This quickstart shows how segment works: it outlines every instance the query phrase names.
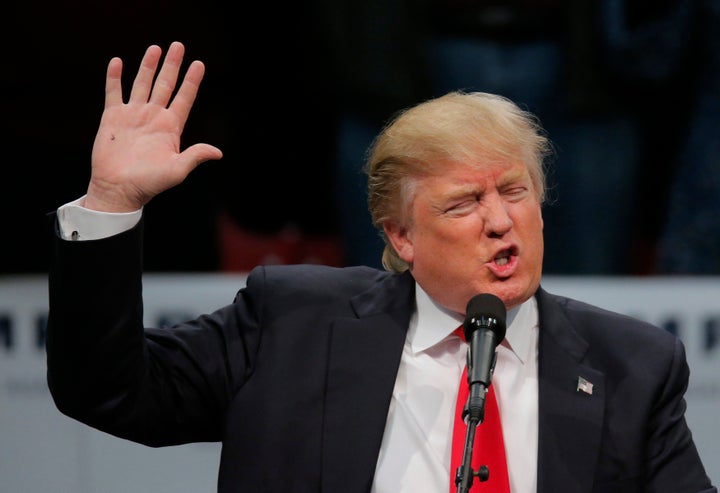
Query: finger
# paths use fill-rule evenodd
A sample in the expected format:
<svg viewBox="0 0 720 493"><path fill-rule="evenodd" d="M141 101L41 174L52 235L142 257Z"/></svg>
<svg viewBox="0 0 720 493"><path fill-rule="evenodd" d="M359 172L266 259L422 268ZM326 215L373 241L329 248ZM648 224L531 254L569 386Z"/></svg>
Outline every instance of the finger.
<svg viewBox="0 0 720 493"><path fill-rule="evenodd" d="M176 155L173 166L177 183L184 181L191 172L201 164L208 161L222 159L222 151L214 146L207 144L202 143L196 144L189 147L184 151Z"/></svg>
<svg viewBox="0 0 720 493"><path fill-rule="evenodd" d="M151 45L146 51L141 63L133 84L130 96L129 101L134 102L147 102L151 90L154 77L159 61L162 52L160 47L156 45Z"/></svg>
<svg viewBox="0 0 720 493"><path fill-rule="evenodd" d="M182 83L178 91L169 108L169 109L175 113L180 121L184 124L188 117L195 100L202 80L205 72L205 66L201 61L195 60L189 66Z"/></svg>
<svg viewBox="0 0 720 493"><path fill-rule="evenodd" d="M180 158L185 168L185 172L188 174L196 167L201 164L208 161L221 159L223 156L222 151L218 148L208 144L201 143L190 146L181 153Z"/></svg>
<svg viewBox="0 0 720 493"><path fill-rule="evenodd" d="M157 78L153 84L152 93L150 97L150 102L166 107L176 86L177 81L180 68L184 54L184 46L179 42L173 42L170 46L164 60Z"/></svg>
<svg viewBox="0 0 720 493"><path fill-rule="evenodd" d="M116 105L120 105L123 104L122 93L121 74L122 76L122 61L119 57L114 57L109 62L106 74L105 97L105 108Z"/></svg>

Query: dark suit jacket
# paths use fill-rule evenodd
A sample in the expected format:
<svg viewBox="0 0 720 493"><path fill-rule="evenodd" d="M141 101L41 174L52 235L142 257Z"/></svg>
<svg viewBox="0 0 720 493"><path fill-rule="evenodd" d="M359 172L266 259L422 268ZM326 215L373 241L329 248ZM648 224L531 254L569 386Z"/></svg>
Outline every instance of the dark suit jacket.
<svg viewBox="0 0 720 493"><path fill-rule="evenodd" d="M218 492L369 492L401 353L414 303L414 279L407 273L398 275L363 267L339 268L305 265L255 268L230 305L173 328L143 329L141 291L141 226L110 239L82 242L56 241L50 277L50 305L47 341L48 383L60 411L100 430L154 447L200 441L223 441ZM667 332L637 320L538 290L540 317L538 489L539 493L714 492L701 463L684 418L688 370L681 342ZM577 391L578 376L593 383L592 395Z"/></svg>

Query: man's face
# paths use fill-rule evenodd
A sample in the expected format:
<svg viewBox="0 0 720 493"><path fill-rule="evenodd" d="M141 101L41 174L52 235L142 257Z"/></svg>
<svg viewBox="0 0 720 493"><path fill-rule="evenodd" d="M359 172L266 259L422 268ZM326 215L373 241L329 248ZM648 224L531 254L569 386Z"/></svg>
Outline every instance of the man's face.
<svg viewBox="0 0 720 493"><path fill-rule="evenodd" d="M458 164L449 165L440 176L418 178L409 213L410 220L402 224L390 221L385 224L385 231L400 257L409 264L414 278L432 298L450 310L464 314L469 299L480 293L492 293L502 299L508 308L518 305L533 295L540 283L544 248L541 206L525 165L521 162L513 163L492 163L479 168Z"/></svg>

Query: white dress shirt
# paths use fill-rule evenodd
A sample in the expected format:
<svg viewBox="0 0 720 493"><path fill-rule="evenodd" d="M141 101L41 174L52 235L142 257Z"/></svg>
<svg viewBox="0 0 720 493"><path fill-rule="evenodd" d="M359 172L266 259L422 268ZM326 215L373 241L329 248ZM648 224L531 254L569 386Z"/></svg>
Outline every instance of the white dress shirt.
<svg viewBox="0 0 720 493"><path fill-rule="evenodd" d="M464 321L464 316L447 311L432 301L422 288L416 285L416 311L412 316L393 393L379 457L372 493L448 493L450 484L450 462L454 415L459 382L465 365L467 346L453 331ZM497 349L497 359L493 380L503 428L511 493L536 493L538 417L537 354L538 332L538 314L536 300L532 298L522 305L508 312L506 337ZM81 206L82 197L57 209L61 236L68 240L89 240L103 238L131 228L140 220L141 210L129 213L103 213L86 209Z"/></svg>
<svg viewBox="0 0 720 493"><path fill-rule="evenodd" d="M451 482L450 462L454 417L458 388L466 360L467 345L453 332L464 321L464 316L447 311L432 301L418 284L416 288L416 311L411 320L389 411L372 491L378 493L448 492ZM531 299L508 312L506 337L497 349L497 361L493 376L493 383L500 412L507 458L511 493L536 493L538 414L537 360L538 314L535 299Z"/></svg>

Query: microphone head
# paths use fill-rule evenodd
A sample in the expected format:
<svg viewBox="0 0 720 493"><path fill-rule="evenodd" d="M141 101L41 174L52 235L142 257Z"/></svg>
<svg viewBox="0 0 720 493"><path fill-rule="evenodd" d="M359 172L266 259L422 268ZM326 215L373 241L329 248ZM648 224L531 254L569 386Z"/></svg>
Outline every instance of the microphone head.
<svg viewBox="0 0 720 493"><path fill-rule="evenodd" d="M485 328L495 333L498 343L504 339L506 331L506 308L502 300L498 297L489 293L482 293L472 297L467 304L465 321L463 327L466 340L470 341L472 337L472 333L479 328Z"/></svg>

